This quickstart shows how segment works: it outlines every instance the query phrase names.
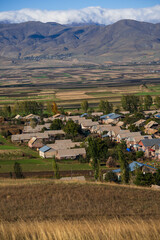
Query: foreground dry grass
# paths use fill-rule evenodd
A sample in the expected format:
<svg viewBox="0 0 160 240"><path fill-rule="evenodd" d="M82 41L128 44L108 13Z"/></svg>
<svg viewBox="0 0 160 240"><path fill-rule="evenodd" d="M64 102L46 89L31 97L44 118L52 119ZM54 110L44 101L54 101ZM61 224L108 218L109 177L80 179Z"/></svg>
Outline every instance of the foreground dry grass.
<svg viewBox="0 0 160 240"><path fill-rule="evenodd" d="M11 239L16 240L145 240L160 240L160 232L159 225L160 221L148 221L128 219L129 220L120 220L116 219L110 220L105 220L101 219L92 221L90 220L76 221L57 221L53 222L49 221L39 222L22 222L24 221L13 223L0 223L0 240L9 240Z"/></svg>

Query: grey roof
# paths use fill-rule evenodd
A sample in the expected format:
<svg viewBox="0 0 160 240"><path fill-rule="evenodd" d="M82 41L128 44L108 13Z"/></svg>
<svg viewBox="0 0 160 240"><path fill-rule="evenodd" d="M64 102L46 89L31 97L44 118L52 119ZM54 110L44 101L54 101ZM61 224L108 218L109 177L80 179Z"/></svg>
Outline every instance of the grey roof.
<svg viewBox="0 0 160 240"><path fill-rule="evenodd" d="M48 134L45 132L43 133L34 133L24 134L20 134L12 135L11 137L11 141L18 141L29 140L33 137L40 138L41 139L45 139L49 138Z"/></svg>
<svg viewBox="0 0 160 240"><path fill-rule="evenodd" d="M154 139L147 139L141 140L141 141L145 147L150 147L156 144L160 144L160 139L152 138Z"/></svg>
<svg viewBox="0 0 160 240"><path fill-rule="evenodd" d="M68 139L64 140L56 140L54 144L48 144L46 145L52 148L57 150L64 149L68 149L73 148L77 146L80 146L81 142L72 142L71 139Z"/></svg>
<svg viewBox="0 0 160 240"><path fill-rule="evenodd" d="M47 123L43 125L38 125L34 128L33 128L30 126L24 126L23 133L28 133L41 132L43 128L51 129L50 128L51 123Z"/></svg>
<svg viewBox="0 0 160 240"><path fill-rule="evenodd" d="M62 158L69 157L67 158L71 157L75 157L79 155L83 155L87 153L86 152L85 148L78 148L76 149L62 149L58 150L58 152L56 156L56 157L61 158Z"/></svg>

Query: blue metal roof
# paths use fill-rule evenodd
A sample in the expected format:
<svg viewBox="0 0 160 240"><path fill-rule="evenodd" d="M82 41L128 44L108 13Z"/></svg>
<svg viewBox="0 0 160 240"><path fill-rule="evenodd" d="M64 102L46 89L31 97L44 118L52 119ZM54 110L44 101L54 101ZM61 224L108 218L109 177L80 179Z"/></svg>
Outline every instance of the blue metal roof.
<svg viewBox="0 0 160 240"><path fill-rule="evenodd" d="M102 134L102 138L108 137L108 134L104 134L103 136Z"/></svg>
<svg viewBox="0 0 160 240"><path fill-rule="evenodd" d="M160 118L160 114L156 114L155 117Z"/></svg>
<svg viewBox="0 0 160 240"><path fill-rule="evenodd" d="M114 113L109 113L109 114L101 116L100 119L110 118L111 119L115 119L121 117L121 115Z"/></svg>
<svg viewBox="0 0 160 240"><path fill-rule="evenodd" d="M88 113L85 113L80 116L81 117L83 117L88 115Z"/></svg>
<svg viewBox="0 0 160 240"><path fill-rule="evenodd" d="M140 163L136 161L133 161L133 162L129 164L129 168L131 172L135 170L137 168L145 166L150 168L157 169L152 166L146 164ZM121 172L121 169L115 169L117 170L113 170L112 172L117 173Z"/></svg>
<svg viewBox="0 0 160 240"><path fill-rule="evenodd" d="M44 152L46 152L51 149L51 148L47 146L43 146L43 147L39 149L39 151Z"/></svg>

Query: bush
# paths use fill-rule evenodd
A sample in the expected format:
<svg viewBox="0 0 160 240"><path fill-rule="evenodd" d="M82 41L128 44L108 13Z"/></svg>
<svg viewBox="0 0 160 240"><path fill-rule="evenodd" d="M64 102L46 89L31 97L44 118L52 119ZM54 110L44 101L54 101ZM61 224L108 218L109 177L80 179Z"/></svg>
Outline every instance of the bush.
<svg viewBox="0 0 160 240"><path fill-rule="evenodd" d="M144 152L142 151L137 151L136 154L136 158L140 158L144 156Z"/></svg>
<svg viewBox="0 0 160 240"><path fill-rule="evenodd" d="M114 172L110 171L106 173L105 177L105 181L110 182L118 182L118 177Z"/></svg>
<svg viewBox="0 0 160 240"><path fill-rule="evenodd" d="M19 179L24 178L22 171L21 165L17 162L15 162L14 167L14 171L16 178L18 178Z"/></svg>

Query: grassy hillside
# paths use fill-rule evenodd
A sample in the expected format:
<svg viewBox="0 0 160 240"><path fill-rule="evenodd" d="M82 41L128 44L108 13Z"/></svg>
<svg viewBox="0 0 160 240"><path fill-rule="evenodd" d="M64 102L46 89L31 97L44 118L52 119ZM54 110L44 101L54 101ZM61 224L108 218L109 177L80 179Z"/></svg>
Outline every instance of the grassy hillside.
<svg viewBox="0 0 160 240"><path fill-rule="evenodd" d="M0 209L1 211L0 220L12 222L20 220L29 221L62 220L75 220L88 219L93 220L96 218L112 219L116 217L122 219L127 217L148 219L150 218L159 219L160 213L160 204L159 206L160 191L149 190L151 189L126 187L115 185L82 183L84 184L72 183L69 184L61 182L57 183L52 180L43 180L35 182L23 180L21 181L11 180L6 182L6 184L2 181L0 184Z"/></svg>
<svg viewBox="0 0 160 240"><path fill-rule="evenodd" d="M160 191L147 188L141 188L108 184L84 183L77 183L75 182L67 183L44 179L40 180L33 179L21 180L4 180L0 179L0 209L1 213L0 218L0 239L3 240L13 239L18 240L49 240L53 239L60 240L88 240L92 239L97 240L143 240L158 240L160 233L159 224L160 208L159 203Z"/></svg>

